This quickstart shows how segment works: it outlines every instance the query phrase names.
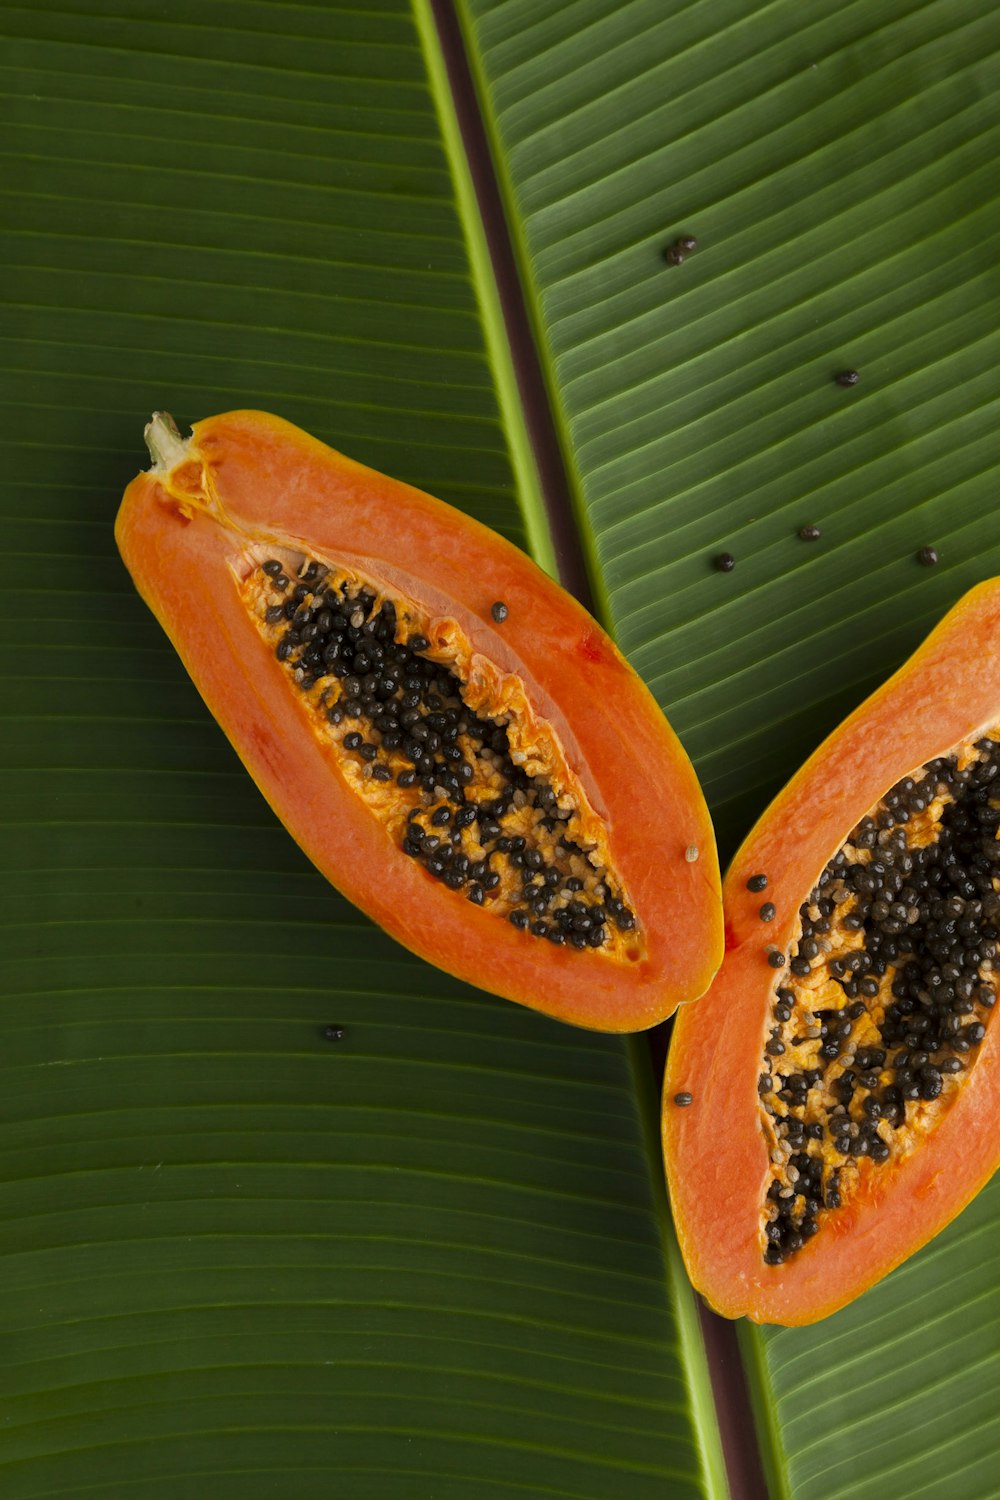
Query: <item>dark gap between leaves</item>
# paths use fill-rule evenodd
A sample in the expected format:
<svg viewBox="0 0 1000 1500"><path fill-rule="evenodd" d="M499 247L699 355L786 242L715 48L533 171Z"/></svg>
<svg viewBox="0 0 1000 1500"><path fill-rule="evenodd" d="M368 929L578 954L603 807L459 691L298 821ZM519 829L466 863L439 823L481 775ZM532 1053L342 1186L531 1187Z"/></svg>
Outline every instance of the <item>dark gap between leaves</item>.
<svg viewBox="0 0 1000 1500"><path fill-rule="evenodd" d="M460 27L452 0L429 0L492 263L524 417L537 468L561 583L593 612L593 595L573 513L570 489L549 397L538 354L484 122ZM730 1491L731 1500L769 1500L745 1373L734 1325L711 1312L699 1299L699 1312ZM659 1091L668 1027L660 1026L648 1036Z"/></svg>

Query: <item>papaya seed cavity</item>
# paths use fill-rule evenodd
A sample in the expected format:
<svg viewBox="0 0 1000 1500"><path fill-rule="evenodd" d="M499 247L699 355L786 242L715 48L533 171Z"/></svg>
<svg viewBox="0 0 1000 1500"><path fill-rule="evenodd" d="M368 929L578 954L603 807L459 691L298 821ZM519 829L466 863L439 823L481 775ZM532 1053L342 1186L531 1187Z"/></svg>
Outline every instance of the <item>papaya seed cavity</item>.
<svg viewBox="0 0 1000 1500"><path fill-rule="evenodd" d="M521 685L489 670L475 657L454 621L430 621L413 602L390 595L376 583L318 560L275 548L274 554L252 560L241 586L244 603L307 710L314 731L336 756L341 775L385 827L395 846L455 895L457 913L463 899L533 937L556 946L634 962L641 951L642 935L621 881L611 867L606 832L568 766L552 728L531 714ZM506 618L507 606L493 605L493 619Z"/></svg>
<svg viewBox="0 0 1000 1500"><path fill-rule="evenodd" d="M796 936L784 954L771 1008L758 1089L772 1167L760 1224L765 1262L779 1266L820 1232L829 1216L853 1197L866 1180L912 1150L953 1104L973 1066L995 1004L994 970L1000 945L1000 735L999 728L918 769L898 782L855 828L825 868L799 912ZM751 891L763 888L757 875L746 883Z"/></svg>

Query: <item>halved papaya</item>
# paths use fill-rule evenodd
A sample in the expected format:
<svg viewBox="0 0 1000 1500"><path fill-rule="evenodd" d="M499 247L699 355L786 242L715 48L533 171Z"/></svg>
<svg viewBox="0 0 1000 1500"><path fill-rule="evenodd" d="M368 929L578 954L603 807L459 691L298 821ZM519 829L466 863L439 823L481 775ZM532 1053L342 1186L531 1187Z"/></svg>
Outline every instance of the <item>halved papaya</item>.
<svg viewBox="0 0 1000 1500"><path fill-rule="evenodd" d="M581 1026L616 1032L647 1028L703 992L722 958L720 880L711 823L691 765L651 695L594 619L519 550L480 524L432 497L352 461L275 416L246 410L199 421L186 441L163 415L146 429L155 466L128 485L115 536L138 589L164 627L205 701L276 813L322 873L400 942L444 969L488 990Z"/></svg>
<svg viewBox="0 0 1000 1500"><path fill-rule="evenodd" d="M816 1321L864 1291L946 1226L1000 1165L1000 1028L994 1020L1000 925L1000 579L966 594L907 663L828 738L772 804L739 850L725 879L726 957L707 995L677 1019L669 1051L663 1099L663 1146L674 1215L690 1278L716 1311L789 1326Z"/></svg>

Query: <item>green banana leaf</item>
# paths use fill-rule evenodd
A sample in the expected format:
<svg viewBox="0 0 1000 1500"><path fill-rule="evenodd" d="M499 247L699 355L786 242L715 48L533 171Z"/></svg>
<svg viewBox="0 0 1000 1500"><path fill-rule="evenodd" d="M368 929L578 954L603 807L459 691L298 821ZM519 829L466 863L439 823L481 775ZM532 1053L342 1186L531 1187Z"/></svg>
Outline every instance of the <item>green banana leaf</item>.
<svg viewBox="0 0 1000 1500"><path fill-rule="evenodd" d="M117 561L110 527L151 409L168 408L181 424L239 405L273 409L355 456L441 495L502 530L588 594L665 707L697 763L727 853L781 781L968 585L1000 569L997 298L1000 19L989 0L359 0L309 5L271 0L35 0L1 16L4 373L0 937L0 1495L6 1500L59 1496L399 1500L541 1497L985 1497L1000 1493L1000 1192L989 1188L943 1236L851 1307L808 1330L733 1329L704 1314L680 1267L661 1181L654 1071L647 1043L576 1032L462 986L404 953L328 888L274 822ZM681 266L663 256L682 233L699 241Z"/></svg>

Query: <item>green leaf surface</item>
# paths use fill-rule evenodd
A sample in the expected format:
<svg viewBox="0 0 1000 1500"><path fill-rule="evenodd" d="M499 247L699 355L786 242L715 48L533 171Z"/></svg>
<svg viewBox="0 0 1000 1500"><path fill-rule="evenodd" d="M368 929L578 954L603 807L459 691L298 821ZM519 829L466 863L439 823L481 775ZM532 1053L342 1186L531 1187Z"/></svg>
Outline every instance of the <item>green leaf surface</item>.
<svg viewBox="0 0 1000 1500"><path fill-rule="evenodd" d="M5 589L0 592L0 852L0 1223L4 1500L68 1495L389 1500L720 1496L725 1488L696 1312L666 1225L645 1048L566 1029L464 988L399 951L321 882L263 806L117 562L110 529L121 488L143 462L138 433L154 406L187 421L237 405L262 406L478 515L552 565L553 553L484 234L430 0L305 4L260 0L47 0L4 8L0 64ZM702 775L727 852L806 751L900 661L965 586L1000 570L997 293L1000 22L990 0L456 0L598 607L670 713ZM775 1500L839 1500L878 1493L979 1500L995 1491L1000 1192L992 1188L933 1245L850 1308L810 1330L742 1330L762 1445ZM684 232L700 246L678 267L662 251ZM933 571L913 557L927 543L941 552ZM756 1493L734 1470L733 1500Z"/></svg>
<svg viewBox="0 0 1000 1500"><path fill-rule="evenodd" d="M742 1330L777 1496L806 1500L878 1500L888 1491L925 1500L944 1495L976 1499L996 1495L1000 1458L995 1402L1000 1385L1000 1196L996 1179L950 1228L878 1287L826 1321L807 1329Z"/></svg>
<svg viewBox="0 0 1000 1500"><path fill-rule="evenodd" d="M995 265L1000 236L1000 20L990 0L779 3L582 0L570 5L466 0L463 9L554 400L559 411L596 592L631 658L656 689L695 759L728 850L811 747L907 654L965 587L1000 571L1000 346ZM995 1409L1000 1389L1000 1184L995 1183L945 1235L852 1307L809 1330L743 1330L772 1493L796 1500L844 1500L888 1494L979 1500L996 1493L1000 1464ZM662 251L683 233L700 242L682 266L667 266ZM914 560L921 546L936 545L942 562L932 573ZM732 574L714 572L711 558L724 549L737 557ZM846 367L862 376L852 390L831 380ZM797 540L806 523L822 527L820 543Z"/></svg>
<svg viewBox="0 0 1000 1500"><path fill-rule="evenodd" d="M548 558L533 475L433 30L404 3L311 6L232 0L83 4L7 6L0 71L4 164L2 488L6 583L0 595L3 799L0 839L0 1256L0 1490L6 1500L56 1496L385 1500L722 1494L694 1303L671 1247L658 1171L648 1057L643 1045L576 1032L463 987L404 953L328 889L271 817L118 562L111 529L123 485L145 462L140 432L152 408L169 408L181 423L239 405L274 409L361 459L443 495Z"/></svg>
<svg viewBox="0 0 1000 1500"><path fill-rule="evenodd" d="M1000 381L993 307L998 234L996 155L1000 141L997 14L991 0L818 0L811 4L710 0L664 6L657 0L588 0L539 6L535 0L466 0L464 8L554 395L562 420L596 592L632 660L658 693L698 765L725 846L730 847L805 753L904 655L963 588L1000 567L1000 533L994 523ZM700 246L680 268L666 265L662 253L680 234L694 234ZM913 561L921 545L936 544L943 564L931 574ZM711 557L726 549L738 559L731 575L714 574ZM838 388L831 376L848 367L861 372L855 389ZM799 527L820 524L822 545L798 542Z"/></svg>

